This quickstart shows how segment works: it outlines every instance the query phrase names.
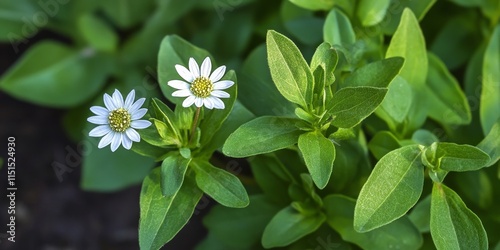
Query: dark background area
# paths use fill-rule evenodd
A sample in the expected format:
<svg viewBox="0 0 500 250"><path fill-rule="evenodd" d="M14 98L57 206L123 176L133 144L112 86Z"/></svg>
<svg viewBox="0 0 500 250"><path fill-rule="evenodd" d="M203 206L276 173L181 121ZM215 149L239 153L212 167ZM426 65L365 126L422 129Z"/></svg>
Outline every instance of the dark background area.
<svg viewBox="0 0 500 250"><path fill-rule="evenodd" d="M0 156L4 161L0 174L0 187L2 188L0 200L0 249L36 249L47 250L70 249L139 249L138 240L139 205L140 183L118 192L108 193L87 192L80 189L81 166L77 166L71 173L66 173L60 182L51 164L55 161L64 162L67 153L65 147L76 148L76 144L69 139L61 125L65 111L37 106L17 100L0 91ZM12 243L6 239L8 230L6 225L9 221L7 190L7 149L8 137L15 137L16 177L16 242ZM208 206L200 210L175 238L162 249L193 249L203 238L206 232L201 222L203 215L207 213L213 202L211 201ZM20 47L21 51L16 54L10 44L0 44L0 74L4 73L23 53L31 45L44 38L53 38L54 34L42 31L27 44Z"/></svg>

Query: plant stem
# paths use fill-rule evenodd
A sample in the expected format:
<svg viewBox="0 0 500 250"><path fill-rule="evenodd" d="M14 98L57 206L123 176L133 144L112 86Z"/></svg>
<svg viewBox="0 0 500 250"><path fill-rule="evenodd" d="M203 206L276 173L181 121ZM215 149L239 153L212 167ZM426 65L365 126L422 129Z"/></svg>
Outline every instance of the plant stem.
<svg viewBox="0 0 500 250"><path fill-rule="evenodd" d="M190 136L189 143L190 145L192 141L194 136L195 136L195 130L197 126L201 109L201 107L197 107L196 113L195 114L193 123L190 132Z"/></svg>

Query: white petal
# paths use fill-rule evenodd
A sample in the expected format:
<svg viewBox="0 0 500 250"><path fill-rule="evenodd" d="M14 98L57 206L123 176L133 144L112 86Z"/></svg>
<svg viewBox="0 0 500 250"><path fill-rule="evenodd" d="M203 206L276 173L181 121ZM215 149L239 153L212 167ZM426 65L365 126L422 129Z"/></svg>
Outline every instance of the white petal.
<svg viewBox="0 0 500 250"><path fill-rule="evenodd" d="M123 107L124 105L123 97L121 93L116 89L115 88L115 93L114 91L112 98L113 96L113 100L116 107L119 108Z"/></svg>
<svg viewBox="0 0 500 250"><path fill-rule="evenodd" d="M206 57L203 62L201 66L201 76L208 78L209 78L211 71L211 67L212 67L210 58L208 57Z"/></svg>
<svg viewBox="0 0 500 250"><path fill-rule="evenodd" d="M205 107L209 109L213 109L214 106L213 103L210 98L204 98L203 101Z"/></svg>
<svg viewBox="0 0 500 250"><path fill-rule="evenodd" d="M211 97L211 100L214 104L214 108L219 109L224 109L225 107L225 106L222 100L216 97Z"/></svg>
<svg viewBox="0 0 500 250"><path fill-rule="evenodd" d="M105 135L100 141L98 145L98 148L103 148L110 144L114 135L116 132L111 131L111 132Z"/></svg>
<svg viewBox="0 0 500 250"><path fill-rule="evenodd" d="M197 107L201 107L203 104L203 99L198 97L197 96L195 100L195 104Z"/></svg>
<svg viewBox="0 0 500 250"><path fill-rule="evenodd" d="M101 125L96 127L89 132L89 136L94 137L100 137L105 135L112 131L109 125Z"/></svg>
<svg viewBox="0 0 500 250"><path fill-rule="evenodd" d="M93 116L88 118L87 117L87 121L91 123L99 125L103 125L108 124L108 118L105 116Z"/></svg>
<svg viewBox="0 0 500 250"><path fill-rule="evenodd" d="M111 151L114 152L116 151L122 142L122 133L119 133L115 132L112 139L111 144Z"/></svg>
<svg viewBox="0 0 500 250"><path fill-rule="evenodd" d="M125 149L130 150L132 145L132 143L131 139L124 135L122 135L122 144Z"/></svg>
<svg viewBox="0 0 500 250"><path fill-rule="evenodd" d="M112 98L112 97L105 93L103 98L104 100L105 105L108 110L111 111L116 109L119 107L116 107Z"/></svg>
<svg viewBox="0 0 500 250"><path fill-rule="evenodd" d="M152 123L150 121L144 120L136 120L131 122L131 127L135 129L143 129L149 127Z"/></svg>
<svg viewBox="0 0 500 250"><path fill-rule="evenodd" d="M109 114L109 110L103 107L97 106L93 106L89 109L95 114L101 116L108 116Z"/></svg>
<svg viewBox="0 0 500 250"><path fill-rule="evenodd" d="M176 89L182 90L183 89L189 89L190 87L191 86L187 83L183 81L179 80L172 80L167 83L170 87L172 87Z"/></svg>
<svg viewBox="0 0 500 250"><path fill-rule="evenodd" d="M229 98L230 96L229 94L223 91L219 90L216 90L212 91L211 95L216 97L223 98Z"/></svg>
<svg viewBox="0 0 500 250"><path fill-rule="evenodd" d="M132 128L128 128L125 132L128 138L129 138L133 141L135 142L139 142L140 140L140 136L138 132L134 129Z"/></svg>
<svg viewBox="0 0 500 250"><path fill-rule="evenodd" d="M132 105L128 111L132 114L138 110L144 103L146 99L145 98L141 98L139 99Z"/></svg>
<svg viewBox="0 0 500 250"><path fill-rule="evenodd" d="M135 112L131 114L131 118L132 120L136 120L141 118L147 113L148 109L144 108L142 108L140 109Z"/></svg>
<svg viewBox="0 0 500 250"><path fill-rule="evenodd" d="M181 65L175 65L175 67L178 73L185 81L190 82L190 83L194 81L195 77L192 74L188 69Z"/></svg>
<svg viewBox="0 0 500 250"><path fill-rule="evenodd" d="M172 93L172 96L175 97L187 97L193 94L191 92L189 89L184 89L182 90L178 90Z"/></svg>
<svg viewBox="0 0 500 250"><path fill-rule="evenodd" d="M194 102L196 98L196 97L191 95L189 96L183 101L182 106L186 108L191 106Z"/></svg>
<svg viewBox="0 0 500 250"><path fill-rule="evenodd" d="M222 80L224 81L215 82L214 85L214 89L217 90L221 90L226 89L232 86L233 84L234 86L234 82L229 80Z"/></svg>
<svg viewBox="0 0 500 250"><path fill-rule="evenodd" d="M220 80L223 76L225 72L226 68L225 66L220 66L210 75L210 79L212 82L216 82Z"/></svg>
<svg viewBox="0 0 500 250"><path fill-rule="evenodd" d="M191 57L189 60L189 69L192 74L194 78L198 78L200 75L200 69L194 58Z"/></svg>
<svg viewBox="0 0 500 250"><path fill-rule="evenodd" d="M127 96L124 104L124 108L128 110L133 103L135 98L135 90L133 89Z"/></svg>

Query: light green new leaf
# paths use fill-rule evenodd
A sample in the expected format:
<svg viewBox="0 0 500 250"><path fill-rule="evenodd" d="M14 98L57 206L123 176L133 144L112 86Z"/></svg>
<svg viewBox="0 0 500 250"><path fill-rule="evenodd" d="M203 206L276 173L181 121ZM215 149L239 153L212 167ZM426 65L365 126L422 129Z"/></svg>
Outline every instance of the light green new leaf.
<svg viewBox="0 0 500 250"><path fill-rule="evenodd" d="M358 18L360 19L363 26L372 26L377 24L382 21L386 13L388 8L391 1L389 0L381 0L377 1L369 0L361 0L358 4L357 13Z"/></svg>
<svg viewBox="0 0 500 250"><path fill-rule="evenodd" d="M345 241L354 243L364 249L415 249L420 249L423 241L421 234L408 218L409 217L405 216L389 224L371 231L363 233L356 232L353 227L353 223L355 204L355 200L346 196L338 195L328 195L323 200L327 218L328 225L337 231Z"/></svg>
<svg viewBox="0 0 500 250"><path fill-rule="evenodd" d="M500 118L493 126L489 133L486 136L477 146L479 148L485 152L490 156L490 161L487 165L487 166L491 166L497 162L500 158L500 148L499 144L500 140Z"/></svg>
<svg viewBox="0 0 500 250"><path fill-rule="evenodd" d="M401 147L401 145L397 138L390 132L388 131L381 131L377 133L376 133L368 144L368 147L370 151L375 157L376 159L380 159L385 155L388 153Z"/></svg>
<svg viewBox="0 0 500 250"><path fill-rule="evenodd" d="M240 208L248 206L249 202L248 195L240 180L232 174L224 170L215 167L206 161L199 161L197 162L193 162L194 169L196 174L196 182L199 188L218 202L223 205L229 207Z"/></svg>
<svg viewBox="0 0 500 250"><path fill-rule="evenodd" d="M218 205L212 208L208 214L203 219L203 224L208 228L209 232L214 234L220 241L234 249L240 249L247 247L250 249L256 249L251 246L259 245L262 234L267 224L280 209L280 207L268 201L264 195L254 195L250 197L250 204L248 207L241 209L233 209ZM220 249L218 246L216 249Z"/></svg>
<svg viewBox="0 0 500 250"><path fill-rule="evenodd" d="M471 122L472 117L468 101L458 82L448 70L442 61L438 57L431 53L428 53L429 66L426 84L427 91L426 91L428 99L432 108L429 109L428 115L439 123L449 125L463 125Z"/></svg>
<svg viewBox="0 0 500 250"><path fill-rule="evenodd" d="M407 82L414 86L424 86L427 76L428 64L426 47L423 34L421 30L417 19L411 10L407 8L403 12L400 24L397 29L392 38L386 53L386 58L399 56L404 58L405 62L399 75L403 77Z"/></svg>
<svg viewBox="0 0 500 250"><path fill-rule="evenodd" d="M199 200L201 199L203 192L198 188L193 180L187 176L182 186L175 196L168 198L162 196L160 185L161 179L160 168L155 168L144 180L141 191L140 198L140 213L139 236L139 245L141 249L160 249L166 243L172 239L187 223L191 217Z"/></svg>
<svg viewBox="0 0 500 250"><path fill-rule="evenodd" d="M439 142L437 143L433 143L430 147L425 150L425 156L430 163L434 166L447 171L472 171L480 169L486 166L490 161L490 156L480 149L470 145L460 145L453 143Z"/></svg>
<svg viewBox="0 0 500 250"><path fill-rule="evenodd" d="M482 75L482 89L480 103L480 115L481 123L484 135L488 134L495 123L500 117L500 50L500 25L497 25L486 50L484 56Z"/></svg>
<svg viewBox="0 0 500 250"><path fill-rule="evenodd" d="M96 16L92 14L88 13L79 17L78 22L78 27L81 32L84 39L94 48L99 51L108 52L112 52L116 51L118 44L119 40L118 36L112 28L102 20Z"/></svg>
<svg viewBox="0 0 500 250"><path fill-rule="evenodd" d="M190 160L183 157L177 153L173 153L166 157L163 161L161 167L161 188L163 196L169 198L175 196L180 189L183 183L184 179Z"/></svg>
<svg viewBox="0 0 500 250"><path fill-rule="evenodd" d="M321 133L315 132L309 132L301 135L298 140L298 147L303 156L305 162L312 179L318 188L323 189L327 184L332 173L334 160L335 160L335 147L332 141L324 137Z"/></svg>
<svg viewBox="0 0 500 250"><path fill-rule="evenodd" d="M318 10L330 10L335 5L336 1L334 0L288 0L291 2L303 8L315 11Z"/></svg>
<svg viewBox="0 0 500 250"><path fill-rule="evenodd" d="M232 157L244 157L271 152L291 146L297 143L299 136L304 132L297 128L295 124L300 121L300 119L279 117L262 116L244 124L231 134L226 141L223 147L223 153Z"/></svg>
<svg viewBox="0 0 500 250"><path fill-rule="evenodd" d="M407 211L416 204L422 192L424 177L424 169L420 161L421 152L418 145L409 145L393 151L387 154L379 160L360 192L355 208L354 225L354 229L359 232L366 232L390 223L395 220L406 214Z"/></svg>
<svg viewBox="0 0 500 250"><path fill-rule="evenodd" d="M290 206L287 206L275 215L266 227L262 237L262 244L265 248L269 248L286 246L311 233L315 231L325 222L326 218L323 214L303 215Z"/></svg>
<svg viewBox="0 0 500 250"><path fill-rule="evenodd" d="M317 83L317 79L315 79L315 93L319 94L317 90L320 89L316 85L325 86L330 86L335 80L334 70L335 70L338 60L338 56L337 51L328 43L324 42L318 46L311 60L310 67L315 73L318 67L322 66L325 74L324 79L324 84Z"/></svg>
<svg viewBox="0 0 500 250"><path fill-rule="evenodd" d="M332 125L342 128L349 128L358 124L372 113L373 113L383 100L388 88L366 87L348 87L341 89L335 93L331 101L327 105L328 111L333 117Z"/></svg>
<svg viewBox="0 0 500 250"><path fill-rule="evenodd" d="M110 72L109 59L93 52L74 50L61 43L50 41L44 41L33 46L24 54L20 60L4 74L0 80L0 88L14 97L40 105L62 108L72 107L80 104L86 101L97 93L105 82L106 75Z"/></svg>
<svg viewBox="0 0 500 250"><path fill-rule="evenodd" d="M268 61L272 78L276 86L280 92L286 99L303 107L307 107L311 103L313 95L314 79L311 71L308 65L297 46L289 39L276 31L270 30L267 34L266 40L267 48Z"/></svg>
<svg viewBox="0 0 500 250"><path fill-rule="evenodd" d="M467 207L459 196L454 191L442 184L438 183L434 183L432 193L431 208L430 229L433 241L437 249L488 249L488 241L487 236L480 219Z"/></svg>
<svg viewBox="0 0 500 250"><path fill-rule="evenodd" d="M344 47L351 45L356 41L356 37L352 26L348 17L343 13L336 9L332 9L329 13L327 17L323 28L324 40L332 45L340 45Z"/></svg>
<svg viewBox="0 0 500 250"><path fill-rule="evenodd" d="M368 86L382 88L387 88L392 81L399 73L404 63L404 59L400 57L395 57L391 58L388 58L371 63L367 64L353 72L352 74L345 79L344 86L349 87L353 87Z"/></svg>

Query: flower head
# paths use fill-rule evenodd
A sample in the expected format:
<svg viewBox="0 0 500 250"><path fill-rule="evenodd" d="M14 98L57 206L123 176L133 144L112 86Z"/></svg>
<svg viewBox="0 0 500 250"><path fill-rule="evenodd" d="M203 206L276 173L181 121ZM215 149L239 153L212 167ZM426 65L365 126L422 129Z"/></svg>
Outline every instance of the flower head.
<svg viewBox="0 0 500 250"><path fill-rule="evenodd" d="M89 109L97 116L92 116L87 119L88 122L99 125L88 133L90 137L102 137L98 145L98 148L103 148L110 144L112 152L116 151L120 144L127 150L131 148L133 142L140 142L140 134L134 129L143 129L150 126L151 122L144 120L140 120L147 112L147 108L141 108L146 98L141 98L134 102L135 96L135 92L133 89L128 95L124 101L122 94L116 89L112 96L104 94L104 101L106 108L98 106L94 106Z"/></svg>
<svg viewBox="0 0 500 250"><path fill-rule="evenodd" d="M194 104L198 107L204 106L209 109L215 108L218 109L224 109L225 107L223 101L219 98L227 98L231 96L228 93L222 90L226 89L234 85L234 82L229 80L219 80L224 76L226 68L225 66L220 66L211 73L212 64L209 57L204 59L200 68L194 58L189 58L189 70L185 67L181 65L174 65L178 73L184 80L172 80L168 82L168 85L178 90L174 92L173 91L172 96L177 97L186 97L182 104L183 107L188 107Z"/></svg>

